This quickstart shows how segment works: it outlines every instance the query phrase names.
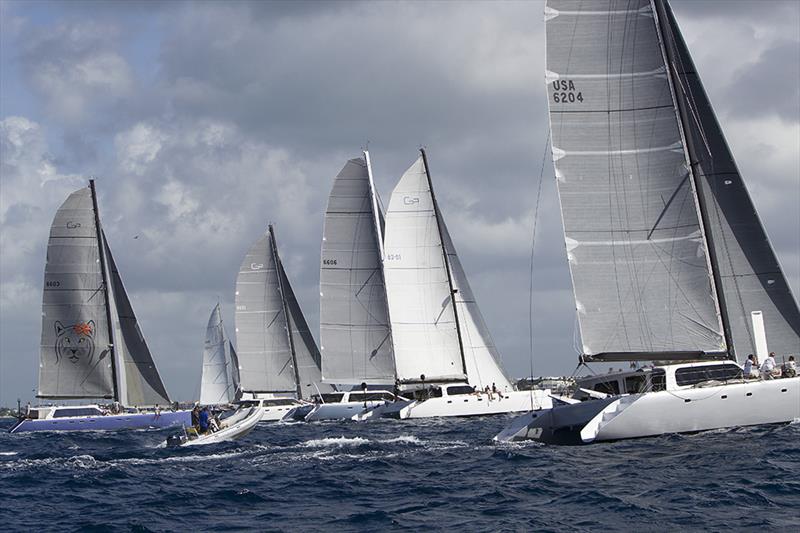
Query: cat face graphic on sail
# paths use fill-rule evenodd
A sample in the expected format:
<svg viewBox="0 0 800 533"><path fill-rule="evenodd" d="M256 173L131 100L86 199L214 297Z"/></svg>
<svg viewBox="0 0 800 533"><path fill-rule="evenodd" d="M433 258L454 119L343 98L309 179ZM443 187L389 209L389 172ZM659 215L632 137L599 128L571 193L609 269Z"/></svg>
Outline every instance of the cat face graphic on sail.
<svg viewBox="0 0 800 533"><path fill-rule="evenodd" d="M88 363L92 362L94 356L95 346L94 342L95 324L93 320L86 322L80 322L69 326L65 326L59 321L55 321L55 329L57 338L55 348L58 363L62 358L66 358L73 364L77 364L82 360Z"/></svg>

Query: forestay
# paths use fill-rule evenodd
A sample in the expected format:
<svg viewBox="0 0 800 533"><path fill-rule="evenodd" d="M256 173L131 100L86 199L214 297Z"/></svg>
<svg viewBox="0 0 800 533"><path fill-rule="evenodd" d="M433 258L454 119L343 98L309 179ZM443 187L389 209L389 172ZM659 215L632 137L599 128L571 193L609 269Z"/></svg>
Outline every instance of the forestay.
<svg viewBox="0 0 800 533"><path fill-rule="evenodd" d="M240 369L241 390L251 392L296 392L295 374L287 329L287 321L280 292L277 266L273 259L269 234L265 234L251 247L243 261L237 278L235 297L236 336Z"/></svg>
<svg viewBox="0 0 800 533"><path fill-rule="evenodd" d="M780 354L800 354L800 312L746 188L669 6L661 1L655 3L657 16L666 48L676 96L683 119L695 177L699 185L708 236L716 258L715 264L723 295L721 300L728 322L733 354L742 360L750 353L756 353L751 312L762 311L769 349Z"/></svg>
<svg viewBox="0 0 800 533"><path fill-rule="evenodd" d="M572 276L584 352L587 356L626 353L627 359L652 358L656 354L690 353L692 357L723 355L727 350L702 224L651 5L649 0L603 1L549 0L545 12L547 44L547 83L553 156L558 184L569 264Z"/></svg>
<svg viewBox="0 0 800 533"><path fill-rule="evenodd" d="M380 213L376 213L367 160L363 158L350 159L336 177L329 198L324 221L320 274L320 338L322 349L322 374L325 381L331 383L393 383L395 378L391 333L380 253L380 242L383 226Z"/></svg>
<svg viewBox="0 0 800 533"><path fill-rule="evenodd" d="M448 275L436 213L423 159L421 156L403 175L392 193L386 216L385 255L384 268L389 309L391 320L397 378L402 382L410 383L419 382L424 374L426 382L466 381Z"/></svg>
<svg viewBox="0 0 800 533"><path fill-rule="evenodd" d="M57 211L50 230L44 279L38 396L44 398L113 398L114 385L106 299L93 201L90 187L84 187L70 195Z"/></svg>

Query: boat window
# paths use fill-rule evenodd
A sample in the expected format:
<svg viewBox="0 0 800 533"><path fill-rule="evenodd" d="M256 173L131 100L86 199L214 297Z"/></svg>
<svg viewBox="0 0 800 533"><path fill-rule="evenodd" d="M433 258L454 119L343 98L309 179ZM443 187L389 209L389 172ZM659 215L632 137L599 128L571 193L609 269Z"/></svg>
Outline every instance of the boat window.
<svg viewBox="0 0 800 533"><path fill-rule="evenodd" d="M613 395L617 395L620 393L618 380L614 379L616 380L597 383L593 386L593 390L607 394Z"/></svg>
<svg viewBox="0 0 800 533"><path fill-rule="evenodd" d="M629 376L625 378L625 392L629 394L643 393L647 391L647 382L646 377L643 373L639 375Z"/></svg>
<svg viewBox="0 0 800 533"><path fill-rule="evenodd" d="M354 393L350 393L350 401L381 401L386 400L390 401L394 399L393 395L390 393L382 391L374 391L376 392Z"/></svg>
<svg viewBox="0 0 800 533"><path fill-rule="evenodd" d="M681 386L692 385L708 381L725 381L742 378L742 370L738 365L732 364L725 364L723 365L717 365L699 366L680 368L676 370L675 375L677 385Z"/></svg>
<svg viewBox="0 0 800 533"><path fill-rule="evenodd" d="M442 389L439 387L429 387L424 389L414 391L414 399L419 401L423 401L430 398L442 397Z"/></svg>
<svg viewBox="0 0 800 533"><path fill-rule="evenodd" d="M323 393L322 396L322 401L325 403L340 403L343 397L343 393Z"/></svg>
<svg viewBox="0 0 800 533"><path fill-rule="evenodd" d="M295 399L290 399L277 399L263 400L262 405L266 407L269 406L280 406L291 405L295 403Z"/></svg>
<svg viewBox="0 0 800 533"><path fill-rule="evenodd" d="M246 401L242 401L238 402L238 406L242 408L250 408L259 405L259 401L257 400L248 400Z"/></svg>
<svg viewBox="0 0 800 533"><path fill-rule="evenodd" d="M458 386L451 386L447 387L447 394L451 396L456 395L471 394L475 392L474 388L470 386L466 385L460 385Z"/></svg>
<svg viewBox="0 0 800 533"><path fill-rule="evenodd" d="M98 416L103 414L99 409L91 407L85 408L77 408L59 409L54 413L53 418L73 417L84 416Z"/></svg>
<svg viewBox="0 0 800 533"><path fill-rule="evenodd" d="M654 392L666 390L666 375L664 369L654 369L650 374L650 391Z"/></svg>

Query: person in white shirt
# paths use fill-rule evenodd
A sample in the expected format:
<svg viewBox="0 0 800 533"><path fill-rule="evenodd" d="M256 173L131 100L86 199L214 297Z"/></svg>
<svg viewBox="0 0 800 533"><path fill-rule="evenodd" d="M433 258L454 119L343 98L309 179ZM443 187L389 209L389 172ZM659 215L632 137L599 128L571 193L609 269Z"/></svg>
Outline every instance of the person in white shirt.
<svg viewBox="0 0 800 533"><path fill-rule="evenodd" d="M770 352L769 356L765 359L760 369L762 378L765 379L773 379L776 366L776 364L774 356L774 352Z"/></svg>
<svg viewBox="0 0 800 533"><path fill-rule="evenodd" d="M759 372L755 357L753 354L749 354L747 360L745 361L743 373L745 379L759 378Z"/></svg>
<svg viewBox="0 0 800 533"><path fill-rule="evenodd" d="M788 361L784 363L783 368L782 377L788 377L786 378L796 377L797 375L796 365L794 356L789 356Z"/></svg>

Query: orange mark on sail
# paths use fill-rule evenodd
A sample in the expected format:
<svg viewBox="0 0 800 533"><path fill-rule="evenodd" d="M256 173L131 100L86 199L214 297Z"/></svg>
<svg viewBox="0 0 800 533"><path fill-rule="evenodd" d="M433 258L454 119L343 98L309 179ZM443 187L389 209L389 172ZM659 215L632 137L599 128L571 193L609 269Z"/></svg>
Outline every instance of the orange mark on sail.
<svg viewBox="0 0 800 533"><path fill-rule="evenodd" d="M76 334L91 336L92 332L91 325L87 323L74 324L73 329Z"/></svg>

